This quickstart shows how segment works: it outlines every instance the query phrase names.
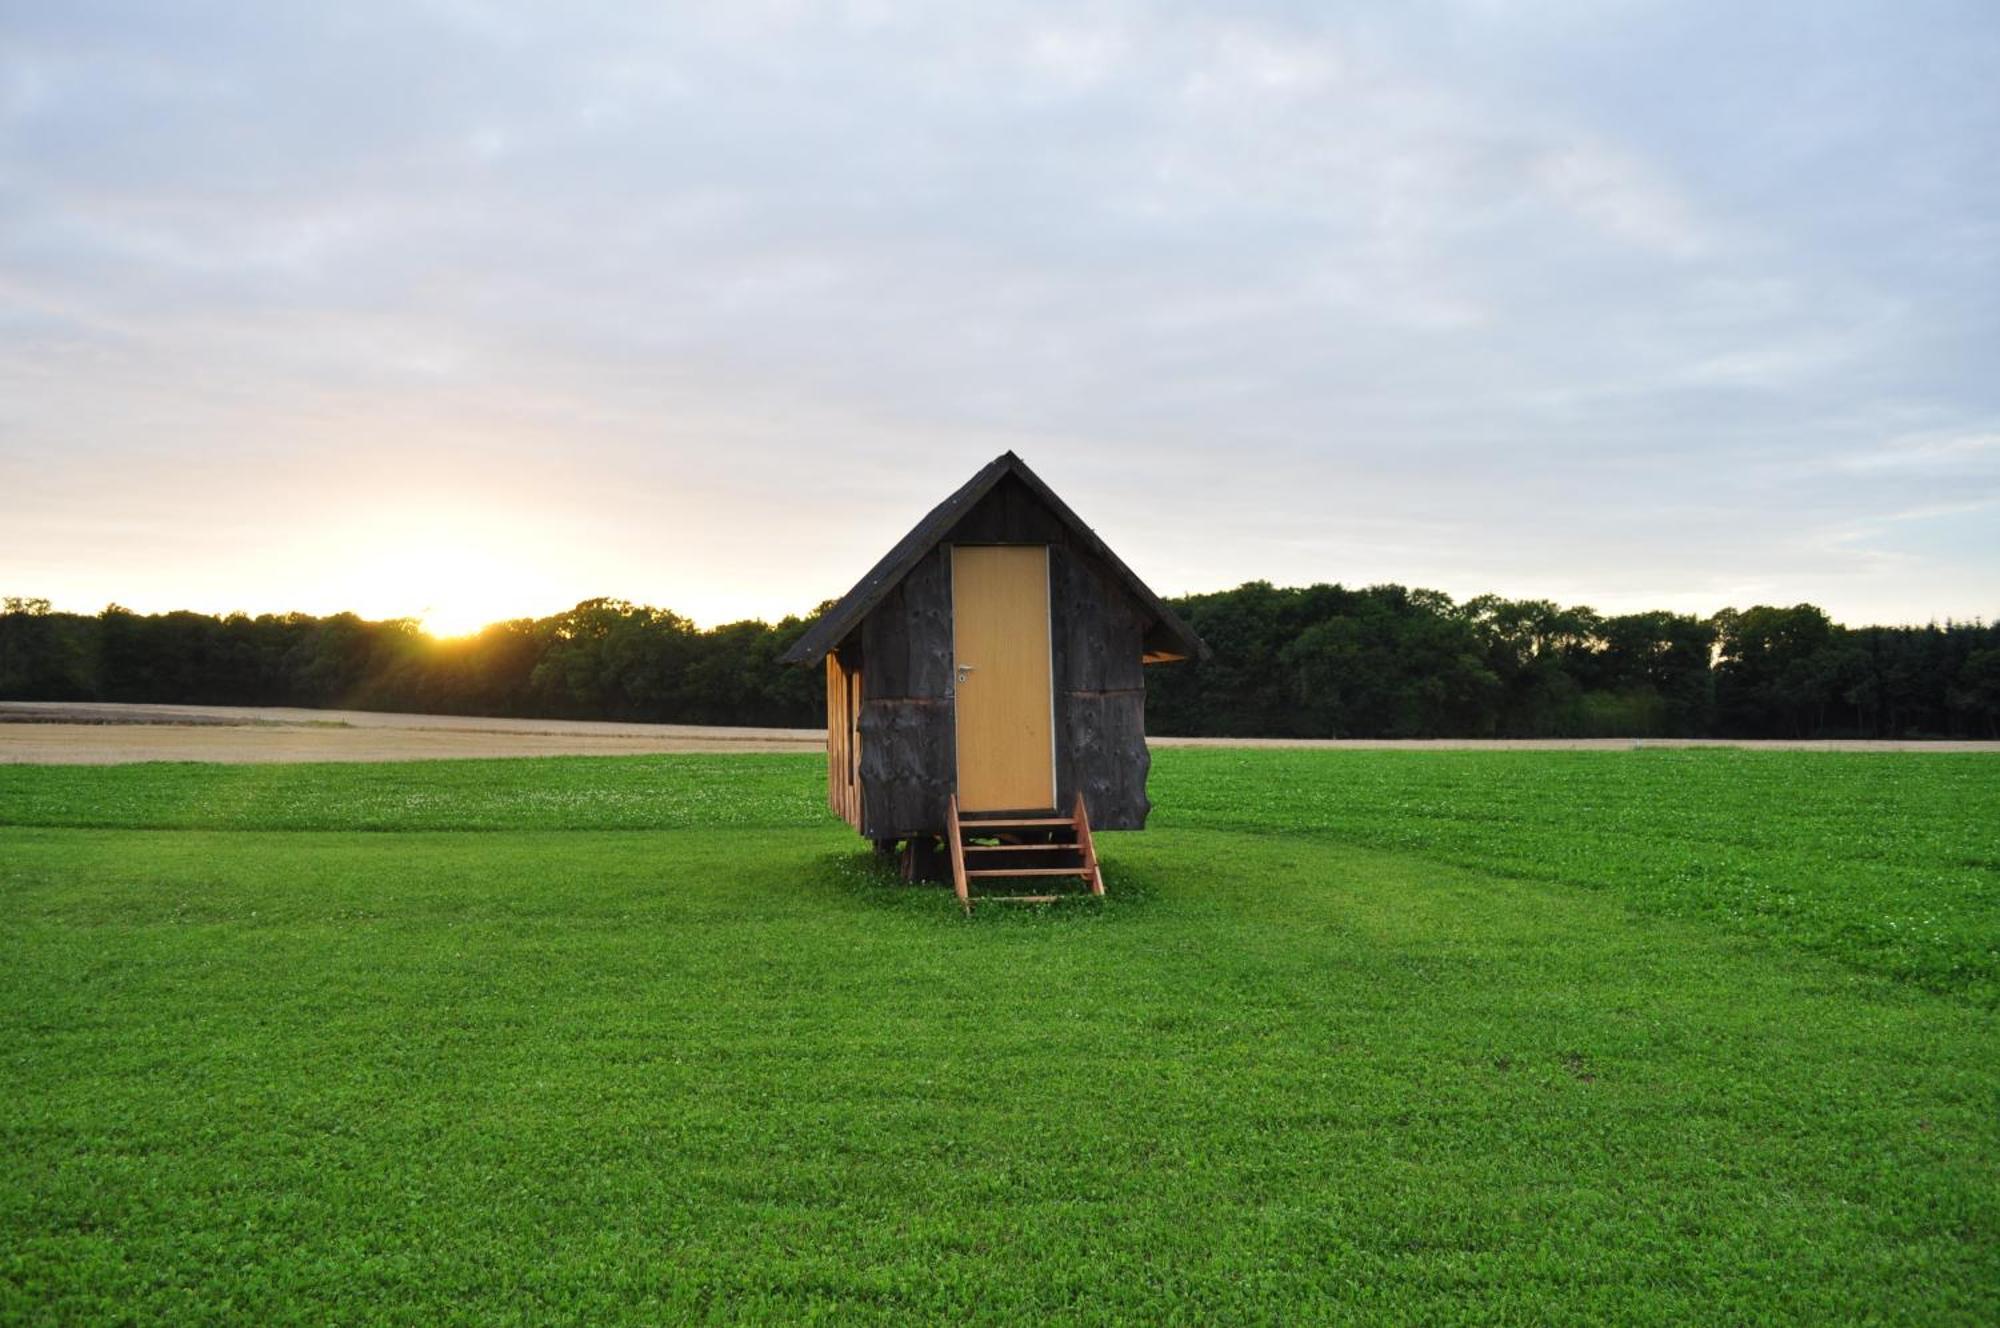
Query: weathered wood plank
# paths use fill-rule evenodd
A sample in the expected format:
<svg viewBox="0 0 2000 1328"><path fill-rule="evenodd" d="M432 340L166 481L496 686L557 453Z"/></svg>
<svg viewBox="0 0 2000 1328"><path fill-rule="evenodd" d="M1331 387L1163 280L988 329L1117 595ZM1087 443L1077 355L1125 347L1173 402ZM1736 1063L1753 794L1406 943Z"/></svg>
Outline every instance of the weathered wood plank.
<svg viewBox="0 0 2000 1328"><path fill-rule="evenodd" d="M861 824L859 788L857 774L859 743L857 725L862 679L861 671L849 658L858 659L858 652L842 651L828 653L826 660L827 701L827 749L828 805L833 812L858 830Z"/></svg>
<svg viewBox="0 0 2000 1328"><path fill-rule="evenodd" d="M879 608L864 621L861 632L863 654L868 663L864 678L864 701L908 697L909 625L905 588L900 584L889 592Z"/></svg>
<svg viewBox="0 0 2000 1328"><path fill-rule="evenodd" d="M863 834L873 838L941 833L946 823L946 808L951 789L953 766L950 703L926 699L866 700L862 705L859 725L861 744L860 779Z"/></svg>
<svg viewBox="0 0 2000 1328"><path fill-rule="evenodd" d="M858 774L860 747L858 724L863 692L863 673L858 667L848 671L845 709L846 731L844 737L844 772L846 779L844 808L847 821L858 831L862 826L861 791Z"/></svg>
<svg viewBox="0 0 2000 1328"><path fill-rule="evenodd" d="M835 654L830 652L825 660L827 728L827 797L829 808L837 815L845 816L844 802L845 776L844 772L847 682Z"/></svg>
<svg viewBox="0 0 2000 1328"><path fill-rule="evenodd" d="M940 547L924 558L904 583L907 653L904 696L948 700L953 688L953 632L952 583L948 549Z"/></svg>
<svg viewBox="0 0 2000 1328"><path fill-rule="evenodd" d="M1099 829L1142 829L1151 807L1144 788L1151 761L1143 730L1143 692L1072 693L1064 698L1065 724L1071 735L1072 762L1068 773L1071 788L1084 797L1091 823Z"/></svg>
<svg viewBox="0 0 2000 1328"><path fill-rule="evenodd" d="M1067 544L1071 534L1062 521L1045 507L1017 477L1009 476L1002 480L983 498L962 516L945 537L945 542L978 543Z"/></svg>

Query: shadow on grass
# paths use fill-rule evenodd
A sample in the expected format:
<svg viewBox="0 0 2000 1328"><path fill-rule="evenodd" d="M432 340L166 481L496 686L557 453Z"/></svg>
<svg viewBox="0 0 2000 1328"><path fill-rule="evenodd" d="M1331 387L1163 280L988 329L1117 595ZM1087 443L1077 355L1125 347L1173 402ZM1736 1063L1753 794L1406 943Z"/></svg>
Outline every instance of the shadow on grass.
<svg viewBox="0 0 2000 1328"><path fill-rule="evenodd" d="M1060 896L1051 903L1020 903L974 897L975 906L969 919L963 915L949 882L906 882L900 878L895 860L866 851L825 853L815 860L814 882L862 906L907 915L931 916L942 922L987 926L1099 924L1135 920L1151 907L1162 893L1152 868L1122 867L1114 858L1104 860L1105 897L1092 896L1080 883L1056 887L1023 881L1019 891ZM1005 881L990 894L1010 893Z"/></svg>

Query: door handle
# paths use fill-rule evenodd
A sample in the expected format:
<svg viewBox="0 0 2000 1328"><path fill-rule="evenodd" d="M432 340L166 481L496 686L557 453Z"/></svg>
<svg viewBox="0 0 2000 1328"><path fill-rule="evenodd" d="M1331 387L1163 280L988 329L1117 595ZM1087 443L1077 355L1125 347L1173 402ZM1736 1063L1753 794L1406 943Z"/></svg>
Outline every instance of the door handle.
<svg viewBox="0 0 2000 1328"><path fill-rule="evenodd" d="M961 685L967 681L969 676L974 670L974 666L966 664L958 664L956 668L956 682Z"/></svg>

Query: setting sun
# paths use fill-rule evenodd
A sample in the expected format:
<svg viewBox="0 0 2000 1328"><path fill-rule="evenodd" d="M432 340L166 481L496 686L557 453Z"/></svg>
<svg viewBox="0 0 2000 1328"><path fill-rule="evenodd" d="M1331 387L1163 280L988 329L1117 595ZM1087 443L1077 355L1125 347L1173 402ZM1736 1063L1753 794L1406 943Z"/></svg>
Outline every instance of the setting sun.
<svg viewBox="0 0 2000 1328"><path fill-rule="evenodd" d="M352 600L369 604L370 616L415 618L426 633L442 639L472 635L491 623L550 612L563 604L563 596L531 560L505 553L503 541L465 532L431 536L385 553L352 570L358 586Z"/></svg>
<svg viewBox="0 0 2000 1328"><path fill-rule="evenodd" d="M434 637L445 639L474 635L488 625L517 615L465 605L444 605L426 608L418 618L425 632Z"/></svg>

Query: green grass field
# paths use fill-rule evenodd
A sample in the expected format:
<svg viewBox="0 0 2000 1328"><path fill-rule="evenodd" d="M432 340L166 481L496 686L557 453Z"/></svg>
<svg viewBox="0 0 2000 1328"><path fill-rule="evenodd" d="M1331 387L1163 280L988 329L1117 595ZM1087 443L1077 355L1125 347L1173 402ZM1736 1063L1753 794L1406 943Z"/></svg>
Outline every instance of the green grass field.
<svg viewBox="0 0 2000 1328"><path fill-rule="evenodd" d="M1178 750L1157 755L1152 830L1101 838L1112 898L960 918L947 890L899 885L820 805L818 762L786 757L623 758L347 766L0 767L0 1320L32 1322L480 1323L770 1321L1988 1323L2000 1315L2000 765L1984 757L1743 753L1333 753Z"/></svg>

